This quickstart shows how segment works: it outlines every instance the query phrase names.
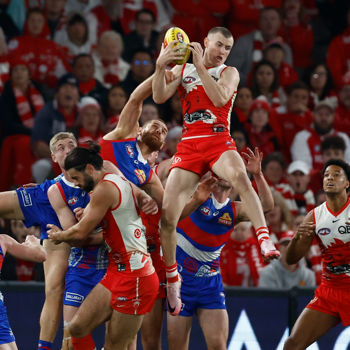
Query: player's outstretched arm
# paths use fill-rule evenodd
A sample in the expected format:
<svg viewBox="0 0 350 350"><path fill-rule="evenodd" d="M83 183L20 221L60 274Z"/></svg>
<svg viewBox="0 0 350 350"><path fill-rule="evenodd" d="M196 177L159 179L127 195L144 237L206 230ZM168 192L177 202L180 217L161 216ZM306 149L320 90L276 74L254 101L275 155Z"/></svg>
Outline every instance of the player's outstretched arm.
<svg viewBox="0 0 350 350"><path fill-rule="evenodd" d="M15 257L20 259L37 262L42 262L46 260L46 253L44 249L40 244L40 240L32 235L27 235L25 242L21 244L19 243L11 237L5 234L0 234L0 244L2 248L4 255L8 252Z"/></svg>
<svg viewBox="0 0 350 350"><path fill-rule="evenodd" d="M315 224L313 220L313 211L310 211L305 217L303 221L298 228L296 234L290 242L287 248L286 255L286 262L289 264L295 264L303 257L304 257L309 250L312 244L313 240L315 236Z"/></svg>
<svg viewBox="0 0 350 350"><path fill-rule="evenodd" d="M64 241L67 242L85 240L89 234L102 220L108 209L114 207L119 203L120 197L119 191L115 188L117 187L110 182L102 181L94 188L94 191L90 198L90 202L86 208L80 221L68 229L63 231L56 226L51 224L47 224L49 238L56 243Z"/></svg>
<svg viewBox="0 0 350 350"><path fill-rule="evenodd" d="M166 74L167 66L172 62L176 60L182 59L184 55L179 53L174 46L179 41L172 41L165 49L163 43L162 45L161 51L156 62L156 67L152 84L153 98L154 102L159 104L164 102L174 95L175 92L180 83L181 79L181 72L183 65L176 65L172 70L173 75L171 80L167 79Z"/></svg>
<svg viewBox="0 0 350 350"><path fill-rule="evenodd" d="M159 208L161 208L163 199L164 189L162 184L158 176L153 172L152 176L146 184L142 186L142 189L150 196L155 200Z"/></svg>

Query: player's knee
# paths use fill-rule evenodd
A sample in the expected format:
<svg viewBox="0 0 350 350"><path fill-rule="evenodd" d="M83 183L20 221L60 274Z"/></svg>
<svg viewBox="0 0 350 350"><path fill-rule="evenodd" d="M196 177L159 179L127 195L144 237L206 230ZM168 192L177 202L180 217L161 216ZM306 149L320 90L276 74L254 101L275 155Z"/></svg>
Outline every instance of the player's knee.
<svg viewBox="0 0 350 350"><path fill-rule="evenodd" d="M64 285L58 284L54 284L56 285L48 286L45 289L45 295L46 299L53 300L58 299L56 300L61 301L63 297L64 293Z"/></svg>
<svg viewBox="0 0 350 350"><path fill-rule="evenodd" d="M249 180L245 170L240 168L236 169L232 172L230 178L231 185L236 188L240 187L241 188L247 187L249 184Z"/></svg>
<svg viewBox="0 0 350 350"><path fill-rule="evenodd" d="M85 336L88 335L86 328L82 327L81 326L78 322L73 321L69 324L68 328L70 335L75 338L80 338Z"/></svg>
<svg viewBox="0 0 350 350"><path fill-rule="evenodd" d="M161 232L164 233L170 233L175 231L176 229L176 224L177 224L175 220L174 220L170 217L166 215L163 215L161 219L161 228L162 228Z"/></svg>
<svg viewBox="0 0 350 350"><path fill-rule="evenodd" d="M301 346L300 342L296 341L298 340L291 336L286 340L286 341L284 345L283 350L301 350L306 348Z"/></svg>
<svg viewBox="0 0 350 350"><path fill-rule="evenodd" d="M218 334L214 335L213 334L210 338L208 346L208 349L213 350L226 350L227 348L227 340L225 336Z"/></svg>

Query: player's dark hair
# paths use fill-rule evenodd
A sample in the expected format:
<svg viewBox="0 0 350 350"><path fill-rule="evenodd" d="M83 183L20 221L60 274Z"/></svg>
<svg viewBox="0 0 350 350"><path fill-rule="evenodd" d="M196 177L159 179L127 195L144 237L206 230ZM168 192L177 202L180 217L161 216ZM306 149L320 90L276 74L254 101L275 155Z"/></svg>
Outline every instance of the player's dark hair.
<svg viewBox="0 0 350 350"><path fill-rule="evenodd" d="M346 147L344 139L340 136L336 135L332 135L327 137L322 141L321 146L321 154L330 149L336 150L340 150L344 152Z"/></svg>
<svg viewBox="0 0 350 350"><path fill-rule="evenodd" d="M207 35L208 37L211 34L221 33L225 38L232 38L233 36L231 32L226 28L225 27L221 27L217 26L219 27L214 27L211 29L209 31Z"/></svg>
<svg viewBox="0 0 350 350"><path fill-rule="evenodd" d="M339 167L342 168L346 176L348 181L350 181L350 168L349 164L342 160L338 159L331 159L325 163L322 172L322 177L324 177L324 174L328 166L334 165Z"/></svg>
<svg viewBox="0 0 350 350"><path fill-rule="evenodd" d="M96 170L101 170L103 165L103 159L99 154L100 150L100 146L96 144L91 142L88 148L81 147L77 147L72 150L67 156L65 160L65 164L64 167L66 171L73 168L78 171L84 171L87 164L93 165Z"/></svg>

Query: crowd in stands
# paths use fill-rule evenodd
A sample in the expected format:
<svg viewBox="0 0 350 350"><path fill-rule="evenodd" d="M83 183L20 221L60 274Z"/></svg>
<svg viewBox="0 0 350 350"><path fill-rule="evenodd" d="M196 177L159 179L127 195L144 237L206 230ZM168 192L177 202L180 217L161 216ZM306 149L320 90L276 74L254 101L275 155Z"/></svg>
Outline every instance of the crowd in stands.
<svg viewBox="0 0 350 350"><path fill-rule="evenodd" d="M87 141L97 141L117 124L120 113L133 89L154 72L156 59L166 30L175 25L185 30L191 41L202 42L209 29L215 26L226 26L233 32L235 44L225 64L237 67L240 74L240 83L231 116L231 134L235 141L239 152L258 147L264 154L262 170L274 194L275 208L266 215L272 238L281 251L281 259L265 266L250 223L243 223L236 226L227 245L222 252L221 270L224 282L228 286L255 286L272 287L311 286L320 281L320 247L315 243L304 261L296 266L287 266L283 257L286 245L307 212L323 201L321 170L324 163L333 157L350 162L350 6L348 0L216 0L132 0L124 1L102 0L0 0L0 165L0 192L19 185L43 180L58 174L59 170L53 164L48 142L55 133L68 130L76 134L80 146L87 145ZM161 161L172 157L181 138L182 116L181 104L177 94L163 105L156 105L151 97L145 101L140 122L162 118L167 124L169 131L165 146L155 162ZM17 275L18 279L41 279L34 267L19 268L21 262L17 262L17 274L13 271L7 272L9 276ZM25 231L17 221L2 227L2 231L10 231L20 242Z"/></svg>

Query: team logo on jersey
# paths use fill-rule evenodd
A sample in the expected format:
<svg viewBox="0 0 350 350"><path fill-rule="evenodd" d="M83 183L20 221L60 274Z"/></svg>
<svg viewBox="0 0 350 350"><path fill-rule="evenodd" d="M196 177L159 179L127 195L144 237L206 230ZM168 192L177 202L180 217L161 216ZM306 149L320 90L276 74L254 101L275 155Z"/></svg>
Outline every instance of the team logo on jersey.
<svg viewBox="0 0 350 350"><path fill-rule="evenodd" d="M72 206L76 204L78 202L78 198L75 196L70 198L69 197L68 204L68 205Z"/></svg>
<svg viewBox="0 0 350 350"><path fill-rule="evenodd" d="M318 230L317 233L319 235L323 236L327 235L331 233L331 230L328 228L322 228Z"/></svg>
<svg viewBox="0 0 350 350"><path fill-rule="evenodd" d="M183 81L184 84L189 84L195 81L196 79L197 78L190 76L188 76L184 78Z"/></svg>
<svg viewBox="0 0 350 350"><path fill-rule="evenodd" d="M139 229L135 229L134 234L135 238L139 239L141 236L141 230Z"/></svg>
<svg viewBox="0 0 350 350"><path fill-rule="evenodd" d="M134 157L134 153L133 149L131 145L127 144L126 146L126 150L129 156L132 158Z"/></svg>
<svg viewBox="0 0 350 350"><path fill-rule="evenodd" d="M232 225L232 221L233 221L230 215L228 214L230 213L224 213L220 218L219 216L218 222L221 224L225 225L230 226Z"/></svg>
<svg viewBox="0 0 350 350"><path fill-rule="evenodd" d="M176 164L182 161L181 157L174 157L173 162L172 160L172 164Z"/></svg>
<svg viewBox="0 0 350 350"><path fill-rule="evenodd" d="M207 216L211 215L211 211L209 207L202 207L201 210L202 214L206 215Z"/></svg>
<svg viewBox="0 0 350 350"><path fill-rule="evenodd" d="M192 257L188 257L184 260L183 264L183 268L186 270L191 273L196 273L199 267L199 265L197 261L193 258Z"/></svg>
<svg viewBox="0 0 350 350"><path fill-rule="evenodd" d="M136 176L141 184L145 182L146 178L146 175L144 171L140 169L135 169L134 172Z"/></svg>

